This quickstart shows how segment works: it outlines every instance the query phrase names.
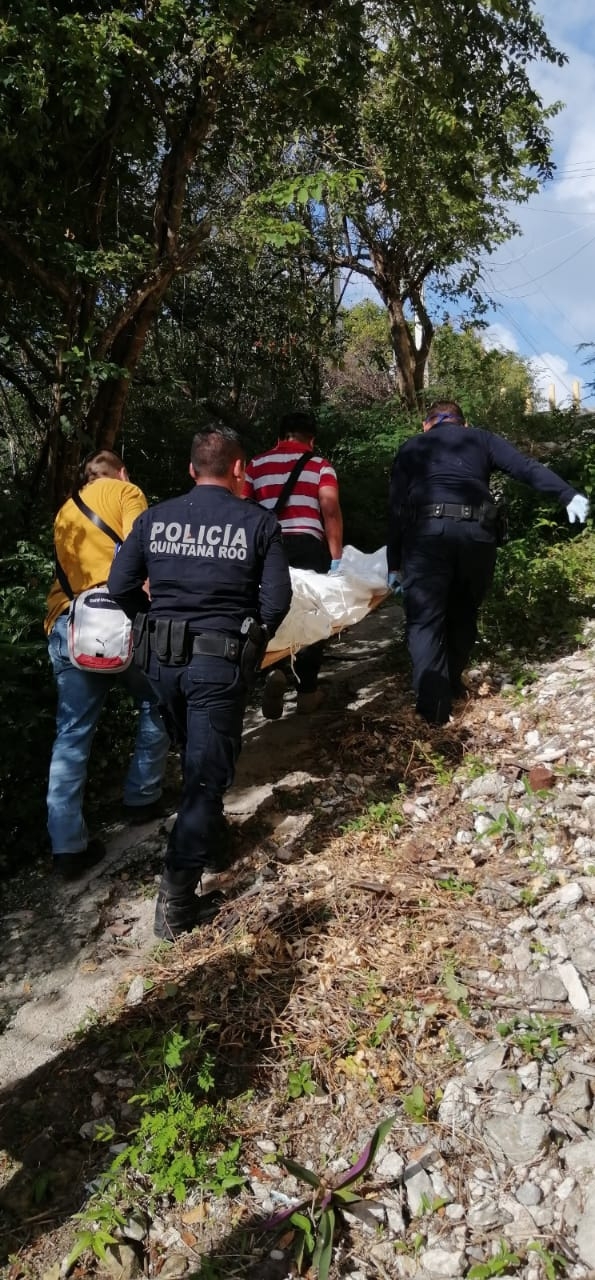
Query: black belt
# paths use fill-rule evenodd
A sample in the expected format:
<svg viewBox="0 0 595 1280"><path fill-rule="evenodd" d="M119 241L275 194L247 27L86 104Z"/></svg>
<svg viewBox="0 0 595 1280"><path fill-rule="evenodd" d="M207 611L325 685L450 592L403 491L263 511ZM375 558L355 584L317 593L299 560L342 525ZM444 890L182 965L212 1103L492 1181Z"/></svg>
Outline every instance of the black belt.
<svg viewBox="0 0 595 1280"><path fill-rule="evenodd" d="M466 504L456 504L444 502L440 502L416 508L417 518L447 518L457 520L479 520L482 514L482 508Z"/></svg>

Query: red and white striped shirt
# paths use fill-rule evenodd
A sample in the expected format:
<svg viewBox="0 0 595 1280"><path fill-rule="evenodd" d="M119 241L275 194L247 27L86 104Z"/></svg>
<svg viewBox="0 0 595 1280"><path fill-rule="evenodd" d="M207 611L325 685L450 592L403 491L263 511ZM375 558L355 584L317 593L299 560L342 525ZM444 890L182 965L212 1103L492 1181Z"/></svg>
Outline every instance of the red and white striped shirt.
<svg viewBox="0 0 595 1280"><path fill-rule="evenodd" d="M311 534L322 542L325 536L318 495L321 487L338 488L338 480L334 469L328 461L316 455L304 465L286 504L278 516L284 534ZM284 440L271 450L254 458L247 466L243 497L252 498L268 509L274 507L286 481L301 454L311 451L305 443L295 440Z"/></svg>

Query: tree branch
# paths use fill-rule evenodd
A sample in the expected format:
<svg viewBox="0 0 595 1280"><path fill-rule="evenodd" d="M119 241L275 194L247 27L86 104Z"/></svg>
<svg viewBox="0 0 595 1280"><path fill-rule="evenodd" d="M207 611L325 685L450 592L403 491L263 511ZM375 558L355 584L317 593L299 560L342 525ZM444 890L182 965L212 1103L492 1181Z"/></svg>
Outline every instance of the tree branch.
<svg viewBox="0 0 595 1280"><path fill-rule="evenodd" d="M0 242L11 256L21 263L48 292L66 304L71 302L72 295L71 288L52 272L43 267L31 253L28 248L16 238L4 227L0 226Z"/></svg>
<svg viewBox="0 0 595 1280"><path fill-rule="evenodd" d="M0 357L0 375L6 379L26 402L35 418L41 421L46 421L49 417L49 408L39 401L34 392L22 376Z"/></svg>

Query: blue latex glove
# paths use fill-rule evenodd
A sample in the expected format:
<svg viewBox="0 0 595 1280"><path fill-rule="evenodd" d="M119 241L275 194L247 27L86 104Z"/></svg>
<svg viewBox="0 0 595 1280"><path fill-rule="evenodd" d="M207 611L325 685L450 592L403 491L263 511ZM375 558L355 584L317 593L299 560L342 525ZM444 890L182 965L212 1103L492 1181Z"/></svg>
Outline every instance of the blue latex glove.
<svg viewBox="0 0 595 1280"><path fill-rule="evenodd" d="M566 508L569 521L571 524L577 522L584 524L586 522L589 512L589 500L583 495L577 494Z"/></svg>
<svg viewBox="0 0 595 1280"><path fill-rule="evenodd" d="M329 573L335 574L340 572L342 563L341 559L333 559L330 566Z"/></svg>
<svg viewBox="0 0 595 1280"><path fill-rule="evenodd" d="M392 593L396 596L400 594L402 590L401 579L401 574L396 571L390 571L388 575L388 586Z"/></svg>

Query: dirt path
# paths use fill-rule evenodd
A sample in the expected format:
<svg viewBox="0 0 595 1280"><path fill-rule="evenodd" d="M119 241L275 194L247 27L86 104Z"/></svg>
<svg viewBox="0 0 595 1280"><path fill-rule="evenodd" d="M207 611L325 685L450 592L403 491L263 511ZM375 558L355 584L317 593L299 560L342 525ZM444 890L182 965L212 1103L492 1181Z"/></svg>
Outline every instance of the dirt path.
<svg viewBox="0 0 595 1280"><path fill-rule="evenodd" d="M152 932L155 884L161 869L165 832L168 823L129 828L117 824L106 829L107 859L77 883L64 884L41 867L26 870L20 881L12 881L6 891L7 905L0 920L0 1027L0 1087L21 1080L58 1054L66 1038L94 1021L124 985L131 1004L142 989L142 964L156 944ZM243 749L235 784L225 801L229 818L241 829L262 818L267 835L279 832L287 850L305 822L287 815L288 805L316 783L309 770L312 743L340 706L360 707L380 696L384 681L391 679L389 657L397 633L402 631L402 611L390 601L329 646L322 679L328 694L326 710L311 719L295 715L295 695L289 697L282 721L265 723L256 705L247 714Z"/></svg>

